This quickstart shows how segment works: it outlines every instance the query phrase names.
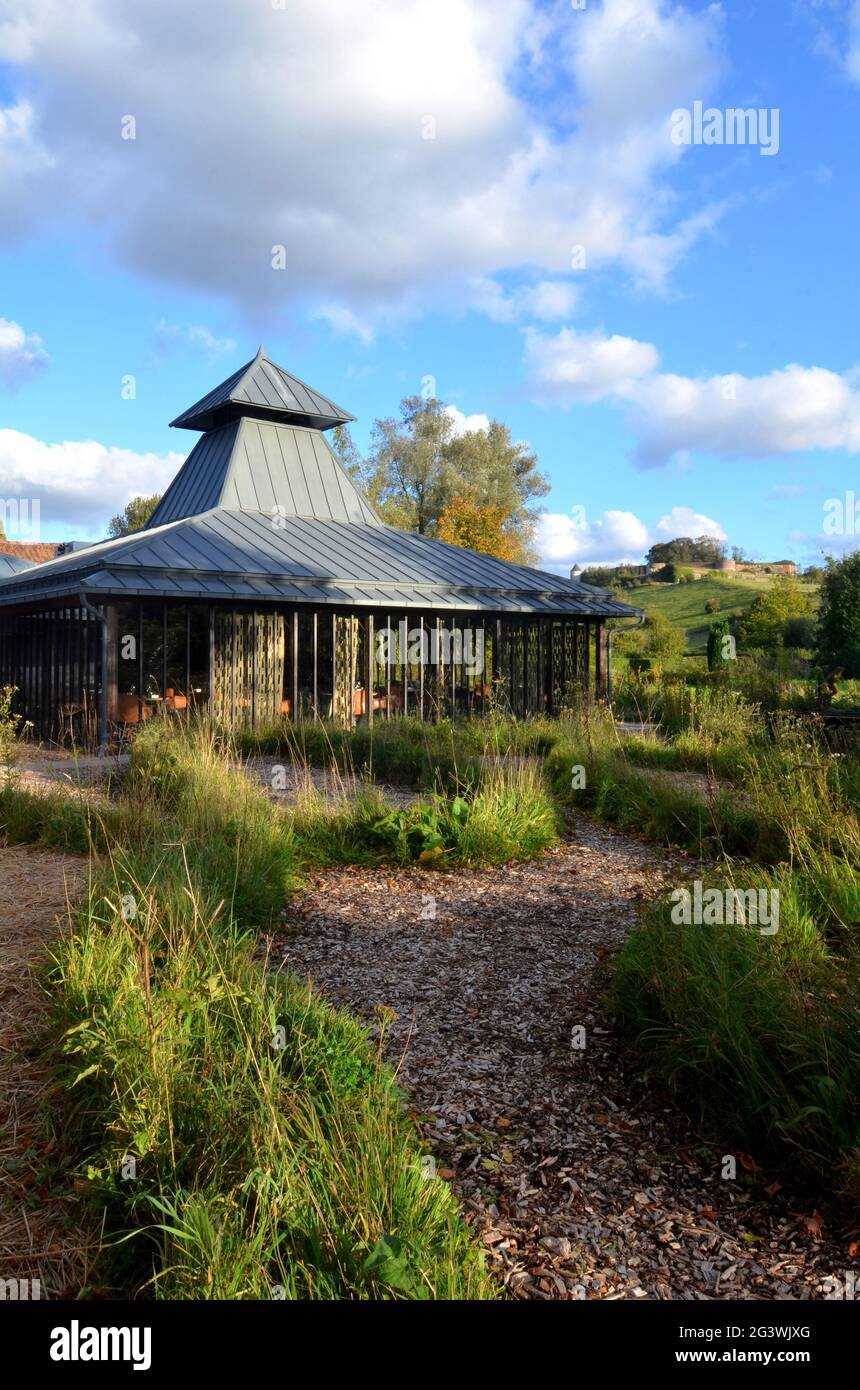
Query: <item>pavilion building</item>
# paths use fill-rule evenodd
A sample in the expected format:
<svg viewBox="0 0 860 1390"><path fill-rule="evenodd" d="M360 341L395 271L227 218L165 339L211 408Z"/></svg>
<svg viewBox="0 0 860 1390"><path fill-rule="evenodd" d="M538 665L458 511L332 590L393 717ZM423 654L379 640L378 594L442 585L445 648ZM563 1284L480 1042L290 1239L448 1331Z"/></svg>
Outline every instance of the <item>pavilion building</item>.
<svg viewBox="0 0 860 1390"><path fill-rule="evenodd" d="M171 423L202 433L144 529L114 540L73 549L39 564L17 559L0 566L0 687L15 686L15 710L31 723L33 735L49 741L104 745L162 708L178 715L197 709L230 726L257 726L278 719L332 719L345 725L408 713L425 719L486 713L492 703L518 716L557 712L574 697L602 697L607 681L607 621L640 613L585 583L507 562L383 524L331 447L325 433L354 417L266 357L261 348L256 357Z"/></svg>

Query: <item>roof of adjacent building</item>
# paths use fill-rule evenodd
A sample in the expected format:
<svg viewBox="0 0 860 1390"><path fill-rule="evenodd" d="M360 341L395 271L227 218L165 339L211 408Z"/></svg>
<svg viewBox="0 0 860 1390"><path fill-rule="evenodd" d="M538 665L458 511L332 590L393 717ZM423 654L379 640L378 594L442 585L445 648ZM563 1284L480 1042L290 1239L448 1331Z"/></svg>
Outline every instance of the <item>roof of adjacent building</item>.
<svg viewBox="0 0 860 1390"><path fill-rule="evenodd" d="M328 398L270 360L261 346L253 359L172 421L173 426L195 430L209 430L242 416L281 420L318 429L326 429L349 422L355 418Z"/></svg>
<svg viewBox="0 0 860 1390"><path fill-rule="evenodd" d="M35 561L20 556L10 555L0 551L0 579L16 574L34 567Z"/></svg>
<svg viewBox="0 0 860 1390"><path fill-rule="evenodd" d="M25 561L24 567L46 561L55 557L59 550L59 543L13 542L0 539L0 556Z"/></svg>
<svg viewBox="0 0 860 1390"><path fill-rule="evenodd" d="M254 602L297 602L351 606L523 613L562 613L596 617L625 616L640 612L587 584L515 564L382 524L322 434L326 425L353 418L267 360L261 350L255 359L173 423L212 420L143 530L50 559L22 573L0 577L0 605L33 603L85 593L94 600L139 596ZM310 394L314 408L330 410L314 427L288 406L266 406L277 418L262 416L253 397L257 385L273 374ZM225 402L234 413L222 422L216 418Z"/></svg>

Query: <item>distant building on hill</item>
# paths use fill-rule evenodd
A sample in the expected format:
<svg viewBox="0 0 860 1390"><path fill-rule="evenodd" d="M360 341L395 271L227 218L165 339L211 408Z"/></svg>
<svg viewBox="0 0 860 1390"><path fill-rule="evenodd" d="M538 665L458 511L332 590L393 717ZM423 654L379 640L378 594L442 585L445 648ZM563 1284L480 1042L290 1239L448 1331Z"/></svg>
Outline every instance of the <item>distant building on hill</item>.
<svg viewBox="0 0 860 1390"><path fill-rule="evenodd" d="M772 562L737 561L731 558L724 558L717 567L723 571L746 573L768 572L777 573L794 577L798 574L798 568L795 562L788 560L783 560Z"/></svg>

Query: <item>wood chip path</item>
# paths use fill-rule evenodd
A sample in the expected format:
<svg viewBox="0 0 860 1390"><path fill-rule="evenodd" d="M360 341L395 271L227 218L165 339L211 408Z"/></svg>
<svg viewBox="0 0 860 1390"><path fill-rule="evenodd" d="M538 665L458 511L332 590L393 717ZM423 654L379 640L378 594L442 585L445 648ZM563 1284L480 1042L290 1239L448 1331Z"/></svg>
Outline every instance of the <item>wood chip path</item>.
<svg viewBox="0 0 860 1390"><path fill-rule="evenodd" d="M447 872L344 870L323 874L314 890L292 906L276 954L284 967L308 977L334 1001L350 1006L374 1028L378 1007L397 1011L387 1034L387 1056L395 1064L443 1180L451 1181L487 1250L491 1267L513 1296L530 1299L803 1299L824 1297L828 1280L850 1267L847 1232L831 1239L828 1220L812 1201L773 1187L773 1176L739 1162L737 1181L721 1177L722 1146L708 1147L667 1095L636 1080L625 1061L604 1004L606 966L635 922L640 905L664 884L690 872L692 862L582 818L560 852L502 869ZM577 1027L586 1029L584 1051L570 1045Z"/></svg>
<svg viewBox="0 0 860 1390"><path fill-rule="evenodd" d="M66 1182L56 1168L60 1145L51 1113L50 1075L39 1049L48 1004L35 973L66 915L68 899L82 888L87 863L78 857L17 847L0 847L0 1279L38 1280L40 1298L75 1297L85 1280L86 1252L76 1230Z"/></svg>

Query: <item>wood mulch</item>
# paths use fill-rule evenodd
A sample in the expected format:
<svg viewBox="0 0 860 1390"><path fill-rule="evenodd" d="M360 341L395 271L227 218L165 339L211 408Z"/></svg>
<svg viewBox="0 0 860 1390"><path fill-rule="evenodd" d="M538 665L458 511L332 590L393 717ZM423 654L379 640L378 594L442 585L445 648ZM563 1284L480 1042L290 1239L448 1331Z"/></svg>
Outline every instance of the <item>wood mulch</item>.
<svg viewBox="0 0 860 1390"><path fill-rule="evenodd" d="M386 1048L435 1159L438 1178L451 1182L486 1248L490 1266L512 1295L529 1299L805 1299L825 1296L825 1280L851 1267L846 1239L834 1240L813 1200L788 1193L740 1153L734 1182L721 1177L723 1147L707 1145L667 1095L636 1080L621 1051L604 1004L606 966L636 922L640 906L664 884L688 876L695 862L580 818L562 849L535 861L493 870L431 871L340 870L323 874L312 892L289 906L274 954L283 967L308 977L335 1002L351 1006L376 1031L382 1008L397 1013L386 1029ZM572 1046L575 1028L585 1028L585 1049Z"/></svg>
<svg viewBox="0 0 860 1390"><path fill-rule="evenodd" d="M40 1037L48 1004L36 975L46 949L67 918L69 901L83 888L87 862L80 857L17 847L0 847L0 1279L40 1280L40 1297L75 1297L86 1280L87 1244L74 1224L74 1214L67 1190L54 1173L58 1143L51 1117L50 1073L40 1050Z"/></svg>

